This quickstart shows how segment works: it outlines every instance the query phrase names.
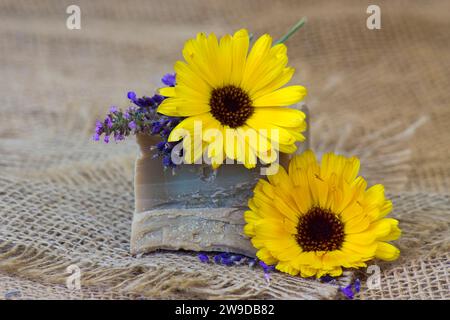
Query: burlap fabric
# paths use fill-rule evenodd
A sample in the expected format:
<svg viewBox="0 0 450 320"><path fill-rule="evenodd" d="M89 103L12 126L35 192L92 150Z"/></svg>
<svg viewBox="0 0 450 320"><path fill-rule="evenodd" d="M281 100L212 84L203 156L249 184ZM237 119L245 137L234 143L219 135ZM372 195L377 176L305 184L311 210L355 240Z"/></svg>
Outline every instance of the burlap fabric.
<svg viewBox="0 0 450 320"><path fill-rule="evenodd" d="M161 252L134 258L129 253L130 228L133 209L132 177L136 146L134 142L104 145L90 141L94 120L105 112L110 105L127 106L126 92L132 88L140 94L151 94L161 74L171 71L172 63L179 58L184 40L201 31L212 31L221 34L245 27L258 35L266 31L278 37L302 15L310 20L302 31L288 42L290 62L298 71L295 80L309 88L308 104L312 115L312 145L318 152L335 151L360 156L364 173L370 183L384 183L396 206L393 215L399 219L405 235L397 243L402 251L401 259L391 263L377 263L381 268L381 287L369 290L364 281L358 299L390 298L449 299L450 131L450 6L448 2L377 1L382 11L382 30L366 29L367 4L359 1L326 2L316 1L184 1L30 1L2 0L0 7L0 298L100 298L329 298L341 297L336 286L274 273L268 286L261 270L244 266L229 267L201 264L194 253ZM70 4L79 4L82 14L81 30L67 30L65 9ZM66 289L66 266L77 264L82 272L80 292ZM364 272L351 272L341 279L342 286L357 277L364 280Z"/></svg>

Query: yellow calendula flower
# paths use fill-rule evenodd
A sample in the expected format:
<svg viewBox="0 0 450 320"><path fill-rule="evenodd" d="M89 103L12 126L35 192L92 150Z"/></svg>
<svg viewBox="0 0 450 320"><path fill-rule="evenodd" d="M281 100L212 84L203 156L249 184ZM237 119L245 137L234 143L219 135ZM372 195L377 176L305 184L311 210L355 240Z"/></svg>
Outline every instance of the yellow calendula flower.
<svg viewBox="0 0 450 320"><path fill-rule="evenodd" d="M185 162L194 164L206 151L214 167L220 166L226 157L244 163L246 167L255 167L257 157L267 163L271 163L276 159L269 155L279 151L292 154L296 149L295 142L304 140L302 133L306 128L305 115L300 110L286 108L300 101L306 94L306 88L298 85L284 87L293 76L294 68L288 67L287 47L283 44L272 45L272 38L267 34L260 37L249 51L250 41L248 31L242 28L233 35L225 35L219 41L214 34L206 35L200 32L196 38L187 41L183 50L184 61L177 61L174 67L176 74L176 86L159 89L161 94L167 97L158 108L159 113L170 116L186 117L172 132L168 141L177 141L189 135L190 139L183 139L183 148L191 152L185 153ZM220 133L221 138L216 138L217 134L204 134L208 129L213 129ZM201 132L195 132L194 125L196 121L202 123ZM196 140L200 134L204 135Z"/></svg>
<svg viewBox="0 0 450 320"><path fill-rule="evenodd" d="M383 185L377 184L367 189L367 182L358 174L360 163L356 157L348 158L330 153L324 155L319 165L313 152L308 151L295 157L290 161L288 173L280 166L278 173L267 177L269 181L260 180L254 190L254 196L248 203L250 210L245 212L246 225L244 231L258 250L257 257L269 265L275 265L278 270L294 275L300 275L304 277L329 275L338 276L342 274L342 267L349 268L366 267L365 262L374 258L390 261L398 258L399 250L387 241L398 239L401 233L397 220L385 217L392 209L392 202L385 198Z"/></svg>

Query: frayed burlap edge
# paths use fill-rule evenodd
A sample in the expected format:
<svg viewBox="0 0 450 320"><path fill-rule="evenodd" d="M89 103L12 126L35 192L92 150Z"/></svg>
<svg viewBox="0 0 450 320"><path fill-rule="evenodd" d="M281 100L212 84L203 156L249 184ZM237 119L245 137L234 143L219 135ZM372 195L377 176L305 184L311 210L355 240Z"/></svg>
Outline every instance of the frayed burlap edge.
<svg viewBox="0 0 450 320"><path fill-rule="evenodd" d="M76 263L83 270L81 280L81 291L67 291L67 298L73 299L100 298L108 297L114 299L256 299L292 298L313 299L333 299L337 297L338 293L335 286L320 283L314 280L298 279L302 281L303 285L298 283L287 284L285 292L268 287L261 287L249 286L246 281L238 282L233 279L226 280L220 279L214 274L197 271L190 272L165 266L150 267L137 264L128 266L107 268L92 263ZM71 261L61 261L60 257L50 255L47 251L21 245L15 245L10 242L3 242L0 246L0 272L23 279L27 279L62 289L68 278L67 268L75 263ZM338 281L343 286L349 284L352 278L351 273L347 272ZM296 297L291 295L293 289L298 290L301 294ZM287 277L286 275L274 274L275 277ZM316 291L320 287L320 294Z"/></svg>

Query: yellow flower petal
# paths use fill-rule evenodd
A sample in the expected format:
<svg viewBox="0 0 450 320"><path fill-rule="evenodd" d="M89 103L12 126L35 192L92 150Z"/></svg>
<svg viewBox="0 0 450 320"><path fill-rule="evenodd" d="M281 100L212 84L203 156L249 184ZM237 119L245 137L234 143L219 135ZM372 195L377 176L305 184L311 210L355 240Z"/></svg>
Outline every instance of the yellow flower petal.
<svg viewBox="0 0 450 320"><path fill-rule="evenodd" d="M220 40L219 48L220 64L213 67L219 68L220 80L217 86L224 86L230 83L231 78L233 59L232 61L233 55L233 49L232 45L233 43L232 39L234 39L229 35L224 35Z"/></svg>
<svg viewBox="0 0 450 320"><path fill-rule="evenodd" d="M372 205L380 207L384 204L385 200L384 191L384 186L380 184L377 184L367 189L367 190L364 195L363 205L366 206L372 206Z"/></svg>
<svg viewBox="0 0 450 320"><path fill-rule="evenodd" d="M361 214L349 220L344 223L344 230L346 234L353 234L362 232L368 229L370 225L370 219L367 215Z"/></svg>
<svg viewBox="0 0 450 320"><path fill-rule="evenodd" d="M400 252L401 251L394 246L388 243L384 242L379 242L378 245L375 255L375 257L381 259L381 260L390 261L396 260L399 256Z"/></svg>
<svg viewBox="0 0 450 320"><path fill-rule="evenodd" d="M351 183L356 178L359 171L360 166L360 162L356 157L348 158L340 155L336 155L331 153L327 153L322 157L320 177L324 179L329 179L333 173L337 175L337 177L341 177L347 182Z"/></svg>
<svg viewBox="0 0 450 320"><path fill-rule="evenodd" d="M359 233L355 233L346 235L345 240L355 244L362 244L360 245L372 244L375 240L377 235L371 232L361 232Z"/></svg>
<svg viewBox="0 0 450 320"><path fill-rule="evenodd" d="M313 201L309 188L300 186L298 186L293 189L293 191L302 196L294 197L293 197L295 202L298 209L301 214L306 214L313 206Z"/></svg>
<svg viewBox="0 0 450 320"><path fill-rule="evenodd" d="M316 278L320 278L326 275L331 275L329 276L335 277L340 276L342 273L342 268L340 267L335 267L333 268L324 268L320 270L318 270L317 269Z"/></svg>
<svg viewBox="0 0 450 320"><path fill-rule="evenodd" d="M379 219L384 217L389 213L392 211L393 205L391 201L390 200L386 200L381 206L380 208L379 215L374 219Z"/></svg>
<svg viewBox="0 0 450 320"><path fill-rule="evenodd" d="M354 219L363 215L364 213L363 207L357 202L353 202L353 203L345 208L341 213L341 221L345 223L346 223L352 219Z"/></svg>
<svg viewBox="0 0 450 320"><path fill-rule="evenodd" d="M304 123L305 115L302 111L294 109L286 108L273 108L270 107L266 108L259 108L255 110L255 114L257 114L258 118L265 119L267 123L271 123L278 126L283 127L293 127L291 128L301 127Z"/></svg>
<svg viewBox="0 0 450 320"><path fill-rule="evenodd" d="M302 265L300 270L302 278L303 277L311 277L317 274L317 269Z"/></svg>
<svg viewBox="0 0 450 320"><path fill-rule="evenodd" d="M206 104L196 103L188 101L184 101L180 99L176 98L167 98L158 106L157 112L165 115L179 117L194 116L206 113L208 113L210 109L209 105Z"/></svg>
<svg viewBox="0 0 450 320"><path fill-rule="evenodd" d="M282 239L286 237L286 234L285 229L281 223L272 224L274 222L268 219L265 219L259 222L255 227L255 230L257 234L265 238L272 239Z"/></svg>
<svg viewBox="0 0 450 320"><path fill-rule="evenodd" d="M245 134L247 133L249 128L246 127L242 128L237 128L237 132L239 136L239 140L238 141L240 150L245 154L243 156L245 160L244 164L246 168L250 169L255 167L257 162L257 155L255 154L255 150L256 149L252 148L251 142L255 143L255 138L250 141L249 140L249 135ZM253 137L257 137L257 136L256 132L253 136ZM255 148L257 148L257 145L255 145Z"/></svg>
<svg viewBox="0 0 450 320"><path fill-rule="evenodd" d="M377 244L373 243L369 245L363 245L355 243L353 243L349 241L345 241L342 246L342 251L347 255L351 255L349 256L356 254L358 255L365 260L373 258L377 249Z"/></svg>
<svg viewBox="0 0 450 320"><path fill-rule="evenodd" d="M176 73L176 78L177 86L175 87L183 86L191 90L190 94L195 95L196 98L200 98L201 101L209 101L209 97L212 87L206 82L186 63L181 61L177 61L174 66L174 69ZM180 95L184 93L181 91ZM181 96L183 98L187 97Z"/></svg>
<svg viewBox="0 0 450 320"><path fill-rule="evenodd" d="M296 276L300 271L292 266L290 262L278 262L276 266L276 269L282 272L287 273L293 276Z"/></svg>
<svg viewBox="0 0 450 320"><path fill-rule="evenodd" d="M325 253L322 257L322 262L324 267L328 268L332 268L338 266L340 266L348 268L352 266L352 262L359 261L360 259L359 255L351 254L346 254L340 250L333 250L335 251L330 251Z"/></svg>
<svg viewBox="0 0 450 320"><path fill-rule="evenodd" d="M189 39L185 44L183 51L183 57L194 73L198 75L201 79L207 83L212 87L217 86L217 80L211 70L209 70L208 65L204 62L207 61L203 50L196 39Z"/></svg>
<svg viewBox="0 0 450 320"><path fill-rule="evenodd" d="M238 31L233 35L232 52L232 69L231 74L230 83L236 86L241 86L242 77L244 70L246 62L249 45L249 39L248 30L242 29Z"/></svg>
<svg viewBox="0 0 450 320"><path fill-rule="evenodd" d="M278 150L283 153L290 154L291 154L297 151L297 146L293 143L291 144L280 144L279 143L278 148L274 145L273 146L274 149Z"/></svg>
<svg viewBox="0 0 450 320"><path fill-rule="evenodd" d="M270 253L266 248L261 248L263 249L258 250L256 254L257 258L261 260L268 265L272 265L276 263L277 261Z"/></svg>
<svg viewBox="0 0 450 320"><path fill-rule="evenodd" d="M244 227L244 234L247 236L252 237L256 236L256 233L254 229L254 224L250 223L247 223Z"/></svg>
<svg viewBox="0 0 450 320"><path fill-rule="evenodd" d="M309 266L315 268L321 268L322 266L322 261L321 257L317 255L315 251L311 251L309 252L303 252L295 258L293 262L292 262L295 267L300 268L302 267L300 266Z"/></svg>
<svg viewBox="0 0 450 320"><path fill-rule="evenodd" d="M314 170L312 170L316 175L320 170L320 168L318 164L314 153L310 150L306 150L306 151L299 155L295 155L290 162L289 167L289 172L293 171L295 169L302 169L306 171L310 167Z"/></svg>
<svg viewBox="0 0 450 320"><path fill-rule="evenodd" d="M253 72L251 86L247 86L249 90L248 91L251 97L254 99L256 94L262 89L283 75L283 73L288 61L288 58L286 52L287 50L285 44L278 44L271 48L267 57L260 67Z"/></svg>
<svg viewBox="0 0 450 320"><path fill-rule="evenodd" d="M384 219L371 223L371 224L368 230L368 231L372 233L376 236L377 239L383 238L387 236L391 233L392 228L398 224L398 221L394 219Z"/></svg>
<svg viewBox="0 0 450 320"><path fill-rule="evenodd" d="M261 135L268 138L271 141L272 145L290 145L295 143L296 139L285 129L279 126L272 124L259 114L255 113L252 117L247 120L247 125L254 129Z"/></svg>
<svg viewBox="0 0 450 320"><path fill-rule="evenodd" d="M398 226L398 221L394 219L388 218L380 221L388 221L390 224L390 228L391 226L390 232L385 236L379 237L378 240L383 241L388 241L397 240L401 235L401 231Z"/></svg>
<svg viewBox="0 0 450 320"><path fill-rule="evenodd" d="M257 39L250 52L247 58L246 65L245 65L241 86L248 91L251 86L251 82L254 77L254 74L265 60L269 54L272 44L272 38L267 34L266 34Z"/></svg>
<svg viewBox="0 0 450 320"><path fill-rule="evenodd" d="M284 68L280 74L264 87L258 90L251 95L252 99L258 99L258 98L266 95L282 87L288 83L292 78L295 71L295 69L290 67L286 67L288 68Z"/></svg>
<svg viewBox="0 0 450 320"><path fill-rule="evenodd" d="M280 261L292 261L302 253L302 250L293 238L288 236L283 238L277 239L275 240L269 239L265 241L265 245L271 254Z"/></svg>
<svg viewBox="0 0 450 320"><path fill-rule="evenodd" d="M287 86L289 87L282 88L267 94L254 100L253 106L258 107L264 107L285 106L289 106L299 102L306 96L306 89L302 86Z"/></svg>
<svg viewBox="0 0 450 320"><path fill-rule="evenodd" d="M176 96L175 92L175 88L173 87L164 87L159 89L159 94L164 96L167 97L174 97Z"/></svg>
<svg viewBox="0 0 450 320"><path fill-rule="evenodd" d="M329 185L324 181L320 179L314 173L312 169L309 169L307 173L308 181L310 189L313 202L314 205L327 209L326 206L328 197Z"/></svg>

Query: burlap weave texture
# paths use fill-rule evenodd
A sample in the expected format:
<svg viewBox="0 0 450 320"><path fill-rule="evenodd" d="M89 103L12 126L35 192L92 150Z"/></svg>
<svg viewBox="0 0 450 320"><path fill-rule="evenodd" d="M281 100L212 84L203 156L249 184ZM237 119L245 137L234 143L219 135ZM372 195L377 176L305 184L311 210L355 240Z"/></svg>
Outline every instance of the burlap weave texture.
<svg viewBox="0 0 450 320"><path fill-rule="evenodd" d="M132 177L136 148L134 141L105 145L90 140L95 119L103 115L110 105L128 106L126 92L133 89L139 94L152 94L162 74L170 71L186 39L201 31L225 34L244 26L257 35L268 32L278 37L301 16L308 16L308 24L287 43L290 62L297 70L294 80L308 87L307 103L311 110L312 146L317 152L334 151L360 156L363 173L370 184L383 183L395 206L394 214L405 234L398 244L403 253L397 262L379 264L382 270L381 287L370 291L363 283L360 299L449 299L450 122L450 5L444 1L377 1L382 11L382 30L366 29L367 4L359 1L237 1L172 0L168 1L66 1L48 0L32 1L2 0L0 7L0 298L312 298L340 298L337 287L273 272L270 287L266 284L262 270L245 266L228 267L201 264L192 252L162 252L142 257L129 256L129 243L133 203ZM82 271L82 292L70 292L66 287L66 266L78 264ZM81 7L82 30L67 30L65 7L75 3ZM341 283L366 276L362 273L347 273Z"/></svg>

